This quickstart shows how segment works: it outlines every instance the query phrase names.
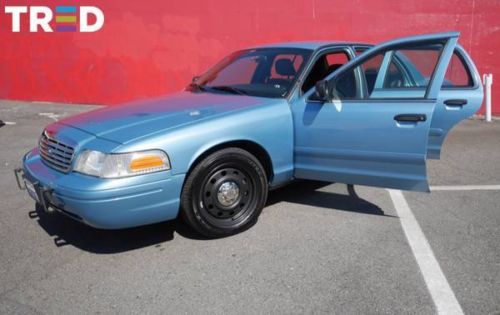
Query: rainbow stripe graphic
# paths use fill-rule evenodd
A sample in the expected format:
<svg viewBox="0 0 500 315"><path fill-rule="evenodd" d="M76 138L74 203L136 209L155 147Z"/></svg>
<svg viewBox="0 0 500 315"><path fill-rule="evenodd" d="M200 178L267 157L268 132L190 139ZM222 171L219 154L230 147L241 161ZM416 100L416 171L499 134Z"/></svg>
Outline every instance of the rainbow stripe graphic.
<svg viewBox="0 0 500 315"><path fill-rule="evenodd" d="M77 6L56 6L56 32L77 32Z"/></svg>

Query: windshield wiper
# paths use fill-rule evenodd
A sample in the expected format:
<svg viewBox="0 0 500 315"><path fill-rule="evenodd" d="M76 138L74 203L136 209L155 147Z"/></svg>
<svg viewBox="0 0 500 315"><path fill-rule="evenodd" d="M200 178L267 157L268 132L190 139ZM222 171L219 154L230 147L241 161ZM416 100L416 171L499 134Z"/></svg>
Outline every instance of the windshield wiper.
<svg viewBox="0 0 500 315"><path fill-rule="evenodd" d="M215 90L227 92L235 94L243 95L247 95L248 94L244 91L238 88L231 86L211 86L208 88Z"/></svg>

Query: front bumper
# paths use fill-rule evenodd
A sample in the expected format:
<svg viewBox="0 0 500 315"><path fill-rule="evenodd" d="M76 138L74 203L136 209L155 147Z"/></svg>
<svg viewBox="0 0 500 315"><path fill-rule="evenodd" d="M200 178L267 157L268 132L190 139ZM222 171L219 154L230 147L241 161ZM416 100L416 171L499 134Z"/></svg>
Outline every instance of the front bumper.
<svg viewBox="0 0 500 315"><path fill-rule="evenodd" d="M55 170L44 164L38 154L38 150L34 149L23 158L22 174L15 174L19 182L19 175L24 179L34 184L40 203L47 211L56 210L93 227L105 229L118 229L150 224L174 219L178 216L180 195L185 175L174 175L167 171L118 179L103 179L72 172L66 174ZM23 189L22 180L20 184Z"/></svg>

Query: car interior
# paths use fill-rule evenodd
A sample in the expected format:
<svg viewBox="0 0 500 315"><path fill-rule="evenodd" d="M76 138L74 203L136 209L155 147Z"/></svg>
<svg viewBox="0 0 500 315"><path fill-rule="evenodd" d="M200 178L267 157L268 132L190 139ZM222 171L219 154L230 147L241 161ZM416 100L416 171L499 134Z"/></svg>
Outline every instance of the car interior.
<svg viewBox="0 0 500 315"><path fill-rule="evenodd" d="M267 83L275 85L284 86L288 87L295 78L297 72L294 66L293 60L285 58L280 58L275 61L275 68L276 74L280 77L276 77L271 76L267 81Z"/></svg>
<svg viewBox="0 0 500 315"><path fill-rule="evenodd" d="M302 92L306 92L313 87L319 81L323 79L332 73L343 65L342 63L329 64L327 58L328 54L324 54L318 59L312 68L308 76L305 80L302 86ZM339 54L344 54L343 52Z"/></svg>
<svg viewBox="0 0 500 315"><path fill-rule="evenodd" d="M345 52L335 52L333 53L327 53L319 57L306 78L302 87L302 92L306 92L315 86L318 81L322 80L348 62L349 58ZM336 90L339 96L351 98L356 96L356 83L354 71L347 71L337 83Z"/></svg>
<svg viewBox="0 0 500 315"><path fill-rule="evenodd" d="M334 53L327 53L319 57L302 85L302 92L304 93L313 88L318 81L322 80L335 71L348 61L347 55L343 52L336 52ZM343 98L352 98L356 97L356 81L354 71L348 71L341 76L336 83L336 93ZM402 68L393 61L390 66L389 71L384 83L384 88L400 88L409 84L404 78ZM369 96L373 91L379 68L382 60L382 56L377 56L372 61L362 66L366 81L368 93ZM346 57L338 58L339 55L343 55ZM335 63L329 62L335 59ZM335 58L329 58L333 56Z"/></svg>

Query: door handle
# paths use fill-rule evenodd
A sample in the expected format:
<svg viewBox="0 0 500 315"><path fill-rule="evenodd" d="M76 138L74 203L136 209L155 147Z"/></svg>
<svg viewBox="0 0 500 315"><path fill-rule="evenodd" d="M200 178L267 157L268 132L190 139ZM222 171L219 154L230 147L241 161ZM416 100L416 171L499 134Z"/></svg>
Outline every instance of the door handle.
<svg viewBox="0 0 500 315"><path fill-rule="evenodd" d="M448 106L463 106L467 104L467 100L465 99L449 99L444 101L444 104Z"/></svg>
<svg viewBox="0 0 500 315"><path fill-rule="evenodd" d="M395 116L394 115L394 120L398 121L399 122L421 122L426 121L427 118L425 114L399 114Z"/></svg>

